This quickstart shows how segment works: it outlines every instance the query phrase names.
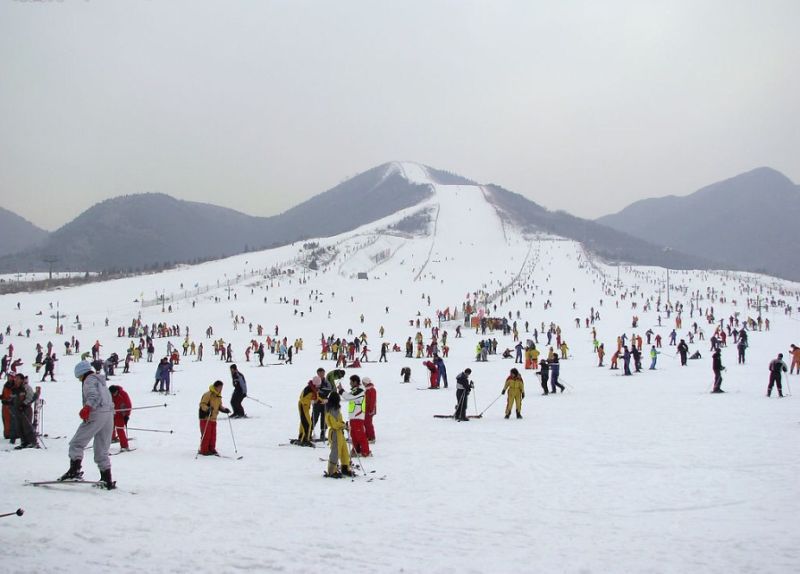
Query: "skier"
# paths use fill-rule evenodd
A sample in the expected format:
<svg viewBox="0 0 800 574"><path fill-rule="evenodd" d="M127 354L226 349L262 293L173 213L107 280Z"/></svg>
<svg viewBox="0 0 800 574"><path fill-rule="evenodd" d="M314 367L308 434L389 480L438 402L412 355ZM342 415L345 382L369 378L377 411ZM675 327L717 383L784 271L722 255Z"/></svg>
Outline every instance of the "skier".
<svg viewBox="0 0 800 574"><path fill-rule="evenodd" d="M223 382L219 380L210 385L208 390L201 398L199 406L199 416L201 436L201 443L198 453L203 456L218 455L216 448L216 430L218 413L221 412L228 414L232 411L222 405L222 394Z"/></svg>
<svg viewBox="0 0 800 574"><path fill-rule="evenodd" d="M505 394L508 390L505 418L509 420L512 408L512 404L516 406L516 418L522 419L521 408L522 401L524 398L524 381L516 368L511 368L509 377L506 380L501 394Z"/></svg>
<svg viewBox="0 0 800 574"><path fill-rule="evenodd" d="M113 403L103 375L95 373L90 363L84 359L74 367L75 377L82 382L83 406L78 414L82 421L69 444L70 467L59 480L79 480L83 477L82 462L85 447L93 440L94 460L100 471L100 481L108 490L116 487L111 475L111 462L108 454L113 430Z"/></svg>
<svg viewBox="0 0 800 574"><path fill-rule="evenodd" d="M312 435L318 421L321 421L320 434L320 440L324 439L325 432L324 411L325 402L330 394L332 387L325 377L325 368L318 368L315 376L311 379L317 391L317 399L312 406L311 433Z"/></svg>
<svg viewBox="0 0 800 574"><path fill-rule="evenodd" d="M722 365L721 358L721 351L718 347L712 355L712 370L714 374L714 381L712 393L725 393L721 388L722 378L721 372L726 368Z"/></svg>
<svg viewBox="0 0 800 574"><path fill-rule="evenodd" d="M410 381L411 373L411 369L408 367L403 367L400 372L401 376L403 379L402 383L409 383Z"/></svg>
<svg viewBox="0 0 800 574"><path fill-rule="evenodd" d="M747 341L746 337L740 337L737 343L738 360L738 364L745 364L745 356L747 345Z"/></svg>
<svg viewBox="0 0 800 574"><path fill-rule="evenodd" d="M434 355L434 363L437 368L437 380L436 387L441 386L442 381L444 384L444 388L448 388L448 382L446 368L443 360L439 355Z"/></svg>
<svg viewBox="0 0 800 574"><path fill-rule="evenodd" d="M230 418L248 418L242 406L242 402L247 395L247 387L245 378L243 374L239 372L236 363L229 366L232 379L232 383L234 388L232 396L230 400L231 407L234 411Z"/></svg>
<svg viewBox="0 0 800 574"><path fill-rule="evenodd" d="M457 387L457 404L454 417L456 421L470 421L466 413L468 401L468 396L471 390L474 386L472 382L468 379L471 374L471 369L467 368L456 377Z"/></svg>
<svg viewBox="0 0 800 574"><path fill-rule="evenodd" d="M364 390L361 386L361 378L357 375L350 375L350 391L345 393L340 384L338 390L341 399L349 401L348 411L349 419L350 436L354 452L366 457L371 455L364 427L365 411L365 399Z"/></svg>
<svg viewBox="0 0 800 574"><path fill-rule="evenodd" d="M660 353L659 353L654 345L650 349L651 364L649 368L649 370L655 370L656 368L657 358Z"/></svg>
<svg viewBox="0 0 800 574"><path fill-rule="evenodd" d="M57 361L55 354L49 354L44 358L43 365L45 370L41 380L41 382L44 382L46 377L50 375L51 382L55 382L54 374L54 370L56 359Z"/></svg>
<svg viewBox="0 0 800 574"><path fill-rule="evenodd" d="M298 402L298 409L300 418L300 422L298 439L290 441L294 445L314 447L311 441L311 407L318 399L317 389L312 378L302 390Z"/></svg>
<svg viewBox="0 0 800 574"><path fill-rule="evenodd" d="M687 366L687 357L689 350L688 346L683 338L681 340L677 347L678 354L680 355L681 366Z"/></svg>
<svg viewBox="0 0 800 574"><path fill-rule="evenodd" d="M172 371L172 366L166 357L163 357L157 366L155 376L155 380L152 392L165 392L169 395L170 385L170 374Z"/></svg>
<svg viewBox="0 0 800 574"><path fill-rule="evenodd" d="M792 358L790 370L790 374L793 374L796 370L799 375L800 373L800 348L793 344L790 347Z"/></svg>
<svg viewBox="0 0 800 574"><path fill-rule="evenodd" d="M551 391L552 395L556 393L557 386L563 394L565 389L564 385L560 384L558 381L560 370L560 364L558 356L555 353L549 362L550 373Z"/></svg>
<svg viewBox="0 0 800 574"><path fill-rule="evenodd" d="M131 412L132 403L128 394L120 385L112 385L108 387L114 406L114 429L112 435L112 442L119 442L121 451L129 451L129 444L126 431Z"/></svg>
<svg viewBox="0 0 800 574"><path fill-rule="evenodd" d="M548 387L549 375L549 364L547 360L543 359L540 363L540 370L538 373L541 378L541 386L543 390L543 395L548 395L549 393Z"/></svg>
<svg viewBox="0 0 800 574"><path fill-rule="evenodd" d="M626 344L623 347L623 356L622 354L623 359L624 375L629 376L632 374L630 370L630 364L631 354Z"/></svg>
<svg viewBox="0 0 800 574"><path fill-rule="evenodd" d="M340 395L334 392L330 396L326 405L325 421L328 427L328 436L331 448L328 463L328 469L324 476L334 478L340 478L344 475L351 476L355 476L350 467L350 456L345 438L344 430L348 427L343 418L340 406ZM339 470L338 465L341 460L341 470Z"/></svg>
<svg viewBox="0 0 800 574"><path fill-rule="evenodd" d="M767 397L771 396L773 385L777 386L778 397L783 397L781 381L782 376L782 372L787 372L787 367L783 360L783 353L778 353L777 358L770 361L769 368L770 375L767 392Z"/></svg>
<svg viewBox="0 0 800 574"><path fill-rule="evenodd" d="M12 409L15 415L16 429L15 435L21 438L21 444L15 447L15 450L20 450L28 448L39 448L35 430L33 426L33 416L32 405L39 397L39 391L34 392L30 385L27 377L21 373L17 373L15 377L15 385L14 389Z"/></svg>
<svg viewBox="0 0 800 574"><path fill-rule="evenodd" d="M369 443L373 444L376 439L374 427L373 423L373 419L377 412L377 392L370 378L364 377L363 382L365 389L365 427L366 437Z"/></svg>
<svg viewBox="0 0 800 574"><path fill-rule="evenodd" d="M429 370L430 376L430 389L438 389L438 370L435 364L430 361L424 361L423 364Z"/></svg>

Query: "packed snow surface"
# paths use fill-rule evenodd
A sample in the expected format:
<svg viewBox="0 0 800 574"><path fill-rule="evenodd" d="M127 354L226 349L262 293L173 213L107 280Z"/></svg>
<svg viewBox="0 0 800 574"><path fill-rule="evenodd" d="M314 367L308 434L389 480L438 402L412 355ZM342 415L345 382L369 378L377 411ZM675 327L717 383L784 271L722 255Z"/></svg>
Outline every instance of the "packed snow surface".
<svg viewBox="0 0 800 574"><path fill-rule="evenodd" d="M435 192L425 203L341 236L320 240L314 257L299 244L156 274L60 290L0 296L0 326L12 328L2 347L12 345L45 400L44 449L15 451L3 440L0 513L25 508L25 516L0 519L0 556L5 572L202 572L207 571L492 572L798 572L800 559L795 531L800 514L798 425L796 398L765 398L769 361L800 340L796 313L798 285L757 275L671 271L669 301L685 305L678 337L685 338L695 321L706 337L689 345L703 356L682 368L667 341L677 313L666 314L666 269L607 266L588 257L579 244L546 236L528 237L502 223L479 187L432 185ZM100 340L103 357L115 351L123 358L130 339L116 334L139 316L144 324L163 322L189 329L189 339L206 347L203 362L182 356L173 378L174 396L151 393L156 363L141 361L109 380L126 388L136 406L164 404L168 407L134 411L129 426L173 433L133 431L135 451L112 457L115 492L80 486L31 487L24 482L58 478L68 467L67 444L79 423L80 383L71 375L77 356L63 356L64 341L75 335L84 351ZM329 448L279 447L298 435L298 397L319 366L332 370L335 362L320 360L320 336L353 337L365 332L371 361L346 373L371 377L379 391L374 456L363 460L365 474L352 481L323 478ZM526 391L522 419L504 419L503 383L514 363L499 354L516 343L498 330L482 335L462 326L464 338L454 338L464 300L476 293L482 311L517 322L523 343L539 330L539 350L548 349L541 323L559 325L570 351L560 370L567 392L544 396L533 370L522 370ZM228 365L213 354L208 328L234 348L234 359L248 380L247 420L219 419L217 449L231 458L195 457L199 441L197 403L214 379L223 380L226 406L232 392ZM388 363L377 363L381 341L400 345L420 331L428 344L432 330L409 324L420 318L448 332L448 389L430 390L423 362L391 351ZM757 318L759 303L771 329L751 332L746 364L738 365L733 341L723 351L725 394L712 395L709 308L718 320ZM649 328L664 338L656 370L649 371L649 345L644 345L644 371L628 378L607 368L619 335L643 334ZM302 337L305 346L287 366L268 353L263 369L243 354L252 338L262 343L276 328L291 343ZM456 375L466 367L473 369L469 413L486 412L466 424L432 416L454 412ZM55 382L40 383L32 366L36 344L50 341L59 355ZM390 225L420 210L432 213L426 234L392 233ZM484 337L498 338L498 354L475 363L475 344ZM417 183L430 183L424 167L404 162L393 167ZM597 367L590 327L608 350L604 368ZM182 337L156 338L156 359L166 354L167 340L180 348ZM439 324L436 311L458 310L458 320ZM99 476L88 450L83 465L88 479ZM399 384L402 366L412 367L412 384ZM589 328L584 325L592 307L601 315ZM57 319L65 327L63 336L54 334ZM798 376L783 376L794 387Z"/></svg>

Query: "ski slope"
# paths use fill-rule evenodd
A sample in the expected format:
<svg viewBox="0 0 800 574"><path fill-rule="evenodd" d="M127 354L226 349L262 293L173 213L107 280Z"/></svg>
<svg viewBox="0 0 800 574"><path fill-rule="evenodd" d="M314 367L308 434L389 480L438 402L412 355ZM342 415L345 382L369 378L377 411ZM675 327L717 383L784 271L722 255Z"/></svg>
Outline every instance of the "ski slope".
<svg viewBox="0 0 800 574"><path fill-rule="evenodd" d="M478 186L434 184L422 165L404 162L393 166L413 182L431 184L434 194L424 203L343 235L318 240L328 255L318 271L308 269L309 255L299 244L150 275L54 291L0 296L0 326L12 328L2 347L12 342L33 382L34 344L52 341L58 353L57 383L44 382L46 449L15 451L3 440L0 513L24 507L24 516L0 520L0 557L5 572L81 572L314 571L331 568L357 572L797 572L800 561L794 531L800 507L796 482L800 467L796 397L765 399L768 361L798 342L798 314L786 315L780 303L798 308L798 285L758 275L718 272L670 272L670 300L686 304L680 338L696 320L707 338L689 346L704 356L682 368L665 342L676 317L641 308L648 300L667 299L665 269L609 266L588 256L578 243L547 236L527 236L502 223ZM468 293L477 293L491 316L517 316L523 342L543 323L560 325L571 354L560 369L567 392L543 397L534 371L522 371L526 390L522 420L503 419L502 385L514 362L493 354L487 364L474 362L474 349L481 336L469 329L455 339L456 320L441 325L449 333L448 389L429 391L422 361L391 352L388 364L369 362L353 373L372 378L379 392L374 456L362 462L368 474L352 481L323 478L328 450L278 445L298 436L297 399L318 366L333 369L333 361L319 361L320 334L351 338L366 332L372 361L377 360L382 326L386 341L398 344L424 330L408 323L460 307ZM109 382L123 385L137 407L165 403L168 407L135 411L129 425L174 433L134 432L136 451L111 458L119 490L108 492L74 486L31 488L24 481L55 479L68 468L67 443L79 423L80 385L71 375L77 357L63 357L63 340L76 335L85 351L96 340L122 357L130 340L115 334L139 315L144 323L164 322L188 327L192 341L205 343L205 361L183 358L173 378L174 396L151 394L155 364L142 361ZM196 404L213 380L223 380L226 406L232 390L227 364L214 357L206 327L234 346L234 360L248 379L249 394L270 407L245 399L246 420L219 420L217 450L233 458L194 457L200 440ZM708 340L714 327L687 308L694 293L699 307L714 306L716 318L757 316L747 297L767 299L770 330L752 332L746 365L737 365L732 341L723 351L725 395L708 394L712 378ZM601 314L594 326L610 357L617 336L652 329L665 338L657 369L626 377L596 364L591 332L583 324L592 307ZM291 366L268 354L263 369L243 359L250 339L264 340L278 325L280 336L305 341ZM470 397L469 414L486 410L483 418L461 423L431 416L454 412L456 374L470 366L476 390ZM389 226L422 209L436 214L424 234L388 233ZM515 346L511 337L494 332L500 350ZM89 453L83 462L87 478L98 477ZM412 384L399 384L402 366L412 367ZM156 339L157 358L165 354L168 339ZM63 337L54 335L56 311L65 328ZM233 316L245 318L234 330Z"/></svg>

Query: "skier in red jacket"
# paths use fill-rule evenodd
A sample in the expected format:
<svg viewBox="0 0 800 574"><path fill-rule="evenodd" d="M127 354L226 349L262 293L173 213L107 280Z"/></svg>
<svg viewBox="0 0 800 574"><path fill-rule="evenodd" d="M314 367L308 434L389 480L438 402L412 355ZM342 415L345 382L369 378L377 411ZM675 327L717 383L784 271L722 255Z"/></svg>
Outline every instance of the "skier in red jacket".
<svg viewBox="0 0 800 574"><path fill-rule="evenodd" d="M438 380L438 368L433 362L429 361L424 361L423 364L430 372L430 389L439 389Z"/></svg>
<svg viewBox="0 0 800 574"><path fill-rule="evenodd" d="M377 398L377 392L370 378L364 377L362 381L365 387L365 424L366 436L369 443L375 443L375 432L373 424L373 418L376 414Z"/></svg>
<svg viewBox="0 0 800 574"><path fill-rule="evenodd" d="M111 385L108 390L111 394L114 406L114 429L112 435L112 442L119 440L121 451L129 451L129 444L126 432L126 428L130 415L132 404L129 396L125 390L119 385Z"/></svg>

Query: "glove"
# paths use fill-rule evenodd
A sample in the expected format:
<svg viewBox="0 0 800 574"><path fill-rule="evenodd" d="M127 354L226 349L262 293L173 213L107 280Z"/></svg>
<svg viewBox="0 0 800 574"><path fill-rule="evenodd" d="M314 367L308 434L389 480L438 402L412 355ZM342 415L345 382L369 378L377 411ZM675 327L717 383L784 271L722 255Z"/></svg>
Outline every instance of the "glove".
<svg viewBox="0 0 800 574"><path fill-rule="evenodd" d="M85 405L79 412L79 414L80 418L84 421L88 421L92 409L89 405Z"/></svg>
<svg viewBox="0 0 800 574"><path fill-rule="evenodd" d="M503 395L505 394L505 390L504 388L501 392L502 396Z"/></svg>
<svg viewBox="0 0 800 574"><path fill-rule="evenodd" d="M525 394L523 392L521 395L522 400L523 399L525 398Z"/></svg>
<svg viewBox="0 0 800 574"><path fill-rule="evenodd" d="M220 411L226 414L229 414L231 412L229 408L225 407L221 407L223 408L220 408Z"/></svg>
<svg viewBox="0 0 800 574"><path fill-rule="evenodd" d="M129 416L125 415L127 416L124 416L124 422L126 426L129 420Z"/></svg>

